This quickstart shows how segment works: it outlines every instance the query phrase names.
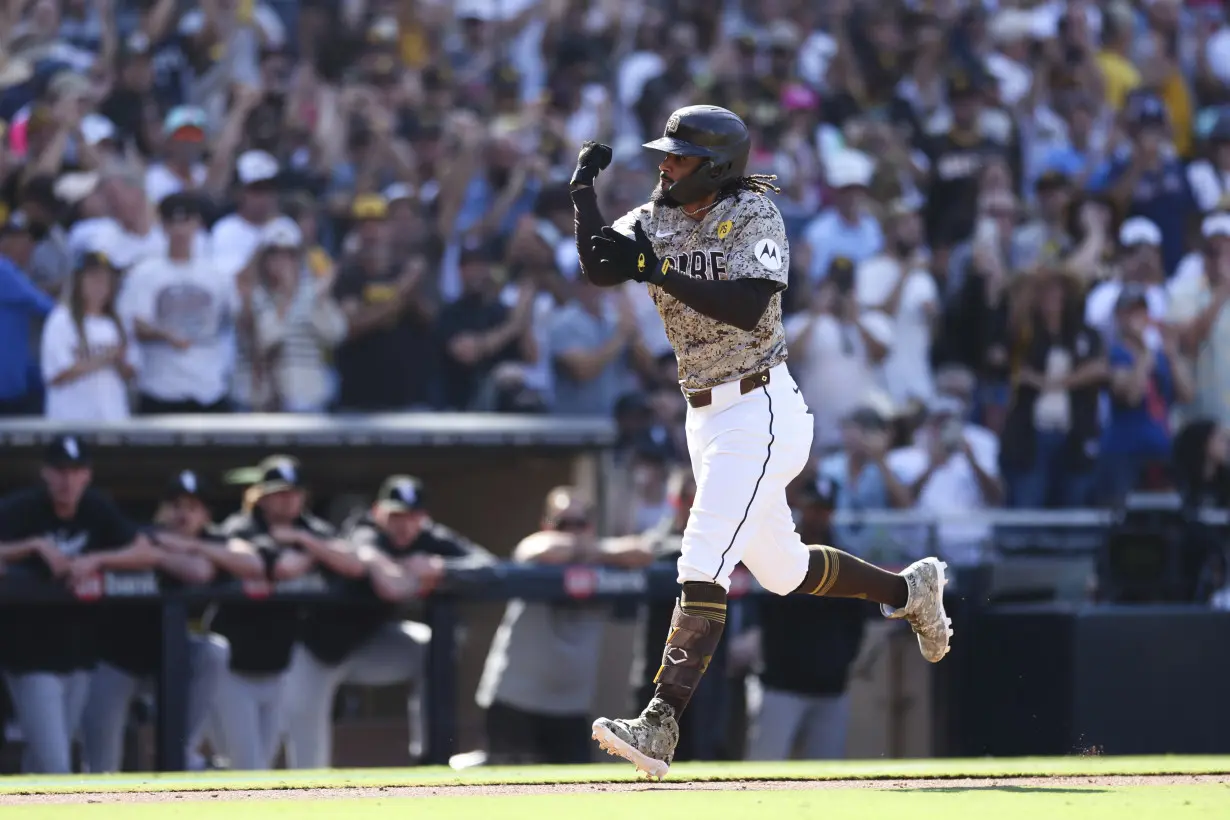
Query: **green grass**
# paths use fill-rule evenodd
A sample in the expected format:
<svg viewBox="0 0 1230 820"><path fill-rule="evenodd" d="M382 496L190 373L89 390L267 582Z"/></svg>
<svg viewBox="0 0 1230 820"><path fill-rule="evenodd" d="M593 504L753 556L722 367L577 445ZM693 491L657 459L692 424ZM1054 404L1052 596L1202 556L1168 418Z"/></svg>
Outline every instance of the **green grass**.
<svg viewBox="0 0 1230 820"><path fill-rule="evenodd" d="M912 820L1016 820L1155 820L1224 819L1230 806L1230 787L1222 785L1131 787L1108 790L1088 788L1005 787L985 789L945 789L939 783L936 788L905 790L838 789L819 791L702 792L652 791L628 793L498 797L452 797L306 801L274 800L218 803L202 801L153 804L59 805L5 806L2 813L6 820L158 820L169 817L196 820L226 816L227 820L402 820L411 816L438 820L539 820L559 812L563 817L624 818L702 816L710 820L748 820L765 816L777 820L874 820L878 818L908 818Z"/></svg>
<svg viewBox="0 0 1230 820"><path fill-rule="evenodd" d="M500 768L479 767L460 773L445 767L311 771L221 772L158 774L137 773L100 776L17 776L0 778L0 794L150 791L188 791L489 784L596 783L632 780L632 768L624 763L579 766ZM1019 758L810 762L722 763L680 764L671 768L669 781L795 780L988 777L1173 774L1230 774L1230 756L1199 756Z"/></svg>

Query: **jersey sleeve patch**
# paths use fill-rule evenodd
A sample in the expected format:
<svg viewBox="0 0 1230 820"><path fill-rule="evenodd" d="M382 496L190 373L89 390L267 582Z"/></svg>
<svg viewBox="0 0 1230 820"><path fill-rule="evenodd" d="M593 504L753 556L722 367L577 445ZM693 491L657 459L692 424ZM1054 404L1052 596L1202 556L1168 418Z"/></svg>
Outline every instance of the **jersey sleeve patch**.
<svg viewBox="0 0 1230 820"><path fill-rule="evenodd" d="M752 246L752 256L760 265L770 271L776 272L781 270L783 266L783 258L781 249L775 240L769 237L763 237L756 240Z"/></svg>

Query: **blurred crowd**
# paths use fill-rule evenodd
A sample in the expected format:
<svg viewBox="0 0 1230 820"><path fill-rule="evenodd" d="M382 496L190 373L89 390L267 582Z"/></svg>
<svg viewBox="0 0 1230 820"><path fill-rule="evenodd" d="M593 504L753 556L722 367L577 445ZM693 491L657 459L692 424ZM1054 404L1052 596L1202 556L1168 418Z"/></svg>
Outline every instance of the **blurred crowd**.
<svg viewBox="0 0 1230 820"><path fill-rule="evenodd" d="M600 291L579 278L567 182L580 142L590 138L614 145L614 161L597 188L609 220L646 200L656 158L642 149L677 106L704 101L734 109L753 130L752 172L775 173L793 250L787 324L792 368L816 420L815 470L838 482L846 508L914 508L955 515L990 507L1076 507L1121 499L1131 490L1177 488L1224 503L1230 400L1230 32L1225 4L1208 0L903 0L889 3L600 0L206 0L42 0L8 5L1 21L0 114L5 130L0 162L0 412L82 422L151 413L481 411L615 417L627 465L662 470L680 459L684 411L673 355L643 285ZM946 541L977 541L978 525L955 522Z"/></svg>

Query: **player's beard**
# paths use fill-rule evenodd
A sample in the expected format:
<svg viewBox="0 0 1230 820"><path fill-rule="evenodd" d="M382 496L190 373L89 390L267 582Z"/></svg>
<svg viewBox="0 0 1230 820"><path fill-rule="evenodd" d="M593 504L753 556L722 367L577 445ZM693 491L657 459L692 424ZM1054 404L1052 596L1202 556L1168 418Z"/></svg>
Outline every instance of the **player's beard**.
<svg viewBox="0 0 1230 820"><path fill-rule="evenodd" d="M663 186L663 182L674 183L660 176L659 183L654 186L649 199L652 204L659 205L670 208L679 208L683 204L672 198L667 191L669 185Z"/></svg>

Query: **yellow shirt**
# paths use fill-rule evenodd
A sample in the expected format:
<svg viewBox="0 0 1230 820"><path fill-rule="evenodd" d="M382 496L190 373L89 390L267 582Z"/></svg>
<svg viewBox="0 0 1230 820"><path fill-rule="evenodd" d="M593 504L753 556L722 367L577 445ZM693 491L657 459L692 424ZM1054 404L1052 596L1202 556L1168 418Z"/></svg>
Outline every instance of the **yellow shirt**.
<svg viewBox="0 0 1230 820"><path fill-rule="evenodd" d="M1180 156L1186 157L1190 156L1193 141L1192 137L1193 103L1191 95L1180 72L1176 71L1166 78L1159 90L1159 95L1167 110L1171 127L1174 146Z"/></svg>
<svg viewBox="0 0 1230 820"><path fill-rule="evenodd" d="M1130 62L1120 55L1107 51L1102 51L1095 57L1104 79L1106 101L1116 110L1122 109L1127 95L1141 84L1142 80L1140 73Z"/></svg>

